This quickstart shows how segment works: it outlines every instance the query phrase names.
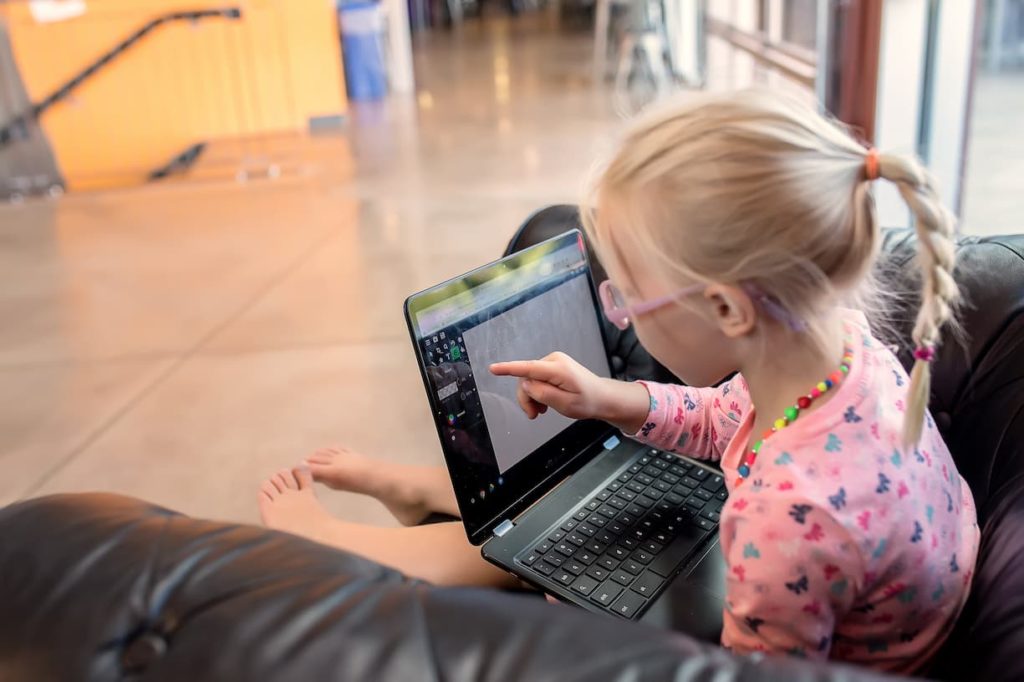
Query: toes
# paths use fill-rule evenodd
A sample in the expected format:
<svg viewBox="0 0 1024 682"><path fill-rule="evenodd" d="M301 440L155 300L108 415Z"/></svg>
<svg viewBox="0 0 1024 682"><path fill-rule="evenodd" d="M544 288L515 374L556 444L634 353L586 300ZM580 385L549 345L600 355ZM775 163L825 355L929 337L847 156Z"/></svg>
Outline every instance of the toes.
<svg viewBox="0 0 1024 682"><path fill-rule="evenodd" d="M300 489L308 489L313 487L313 478L310 469L307 467L297 467L292 471Z"/></svg>
<svg viewBox="0 0 1024 682"><path fill-rule="evenodd" d="M284 494L289 489L285 478L282 474L282 472L278 472L271 477L270 481L280 494Z"/></svg>
<svg viewBox="0 0 1024 682"><path fill-rule="evenodd" d="M295 477L290 469L284 469L278 472L277 476L283 479L284 483L289 490L298 490L299 488L298 483L295 478Z"/></svg>
<svg viewBox="0 0 1024 682"><path fill-rule="evenodd" d="M263 483L260 488L259 495L260 497L264 497L269 501L273 502L279 494L274 484L269 480Z"/></svg>

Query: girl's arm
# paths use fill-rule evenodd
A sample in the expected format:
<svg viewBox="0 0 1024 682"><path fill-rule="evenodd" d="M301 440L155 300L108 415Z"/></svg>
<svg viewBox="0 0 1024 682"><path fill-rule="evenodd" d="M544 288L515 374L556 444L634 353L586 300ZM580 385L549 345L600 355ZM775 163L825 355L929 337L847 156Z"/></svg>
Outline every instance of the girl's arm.
<svg viewBox="0 0 1024 682"><path fill-rule="evenodd" d="M714 388L697 389L678 385L647 382L636 382L645 387L649 394L649 412L643 424L632 437L662 449L701 459L719 460L726 447L735 434L743 417L750 409L750 398L745 380L738 373L733 379Z"/></svg>

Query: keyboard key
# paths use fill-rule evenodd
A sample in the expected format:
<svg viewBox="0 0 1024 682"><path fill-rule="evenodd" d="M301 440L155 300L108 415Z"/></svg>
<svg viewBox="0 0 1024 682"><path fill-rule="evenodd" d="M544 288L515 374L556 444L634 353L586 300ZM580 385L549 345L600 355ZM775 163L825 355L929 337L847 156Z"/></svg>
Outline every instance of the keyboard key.
<svg viewBox="0 0 1024 682"><path fill-rule="evenodd" d="M579 525L576 529L576 532L584 535L589 538L593 536L598 530L584 522Z"/></svg>
<svg viewBox="0 0 1024 682"><path fill-rule="evenodd" d="M657 479L661 474L661 469L658 468L652 465L647 465L649 466L643 468L643 473L655 479Z"/></svg>
<svg viewBox="0 0 1024 682"><path fill-rule="evenodd" d="M673 537L670 533L659 532L654 534L650 538L650 540L665 545L672 541Z"/></svg>
<svg viewBox="0 0 1024 682"><path fill-rule="evenodd" d="M623 570L634 575L638 575L643 572L644 566L636 562L631 560L627 560L620 566Z"/></svg>
<svg viewBox="0 0 1024 682"><path fill-rule="evenodd" d="M626 486L626 488L638 494L643 493L645 489L646 484L643 484L638 481L634 480L629 482Z"/></svg>
<svg viewBox="0 0 1024 682"><path fill-rule="evenodd" d="M531 566L540 558L540 554L536 552L531 552L520 558L521 563L527 566Z"/></svg>
<svg viewBox="0 0 1024 682"><path fill-rule="evenodd" d="M598 586L598 582L592 578L586 576L582 576L577 579L577 581L573 584L571 589L584 595L590 595L594 589Z"/></svg>
<svg viewBox="0 0 1024 682"><path fill-rule="evenodd" d="M617 509L621 510L625 509L628 504L627 502L618 497L614 497L608 500L608 504Z"/></svg>
<svg viewBox="0 0 1024 682"><path fill-rule="evenodd" d="M544 554L552 548L553 544L549 541L543 541L534 548L535 552L539 554Z"/></svg>
<svg viewBox="0 0 1024 682"><path fill-rule="evenodd" d="M565 535L565 531L557 530L549 536L548 540L553 543L557 543L563 539Z"/></svg>
<svg viewBox="0 0 1024 682"><path fill-rule="evenodd" d="M685 498L673 492L666 495L664 499L671 504L677 506L683 504Z"/></svg>
<svg viewBox="0 0 1024 682"><path fill-rule="evenodd" d="M630 481L632 477L630 473L622 473L617 479L618 482L624 484Z"/></svg>
<svg viewBox="0 0 1024 682"><path fill-rule="evenodd" d="M649 570L643 573L630 587L631 590L647 598L651 597L661 586L665 582L664 578Z"/></svg>
<svg viewBox="0 0 1024 682"><path fill-rule="evenodd" d="M614 604L611 610L616 613L627 618L633 618L643 607L646 603L646 599L639 595L631 591L625 591Z"/></svg>
<svg viewBox="0 0 1024 682"><path fill-rule="evenodd" d="M711 474L708 470L701 467L695 467L690 473L691 476L699 480L703 480L711 475Z"/></svg>
<svg viewBox="0 0 1024 682"><path fill-rule="evenodd" d="M663 459L658 460L654 461L653 460L652 465L662 470L666 470L670 466L669 462Z"/></svg>
<svg viewBox="0 0 1024 682"><path fill-rule="evenodd" d="M644 486L648 486L654 483L654 478L651 477L645 474L641 473L636 476L634 482L638 482ZM637 490L638 493L642 491ZM632 489L636 490L635 488Z"/></svg>
<svg viewBox="0 0 1024 682"><path fill-rule="evenodd" d="M616 508L611 506L605 505L598 510L598 514L610 519L614 518L617 514L619 510Z"/></svg>
<svg viewBox="0 0 1024 682"><path fill-rule="evenodd" d="M663 451L659 453L659 457L661 460L671 464L679 461L679 457L672 453Z"/></svg>
<svg viewBox="0 0 1024 682"><path fill-rule="evenodd" d="M668 471L673 474L677 476L681 477L686 475L686 470L677 464L674 464L669 467Z"/></svg>
<svg viewBox="0 0 1024 682"><path fill-rule="evenodd" d="M618 537L607 530L602 530L596 534L594 539L598 541L607 545L613 544Z"/></svg>
<svg viewBox="0 0 1024 682"><path fill-rule="evenodd" d="M631 555L631 559L637 562L645 565L649 563L654 560L654 556L648 552L642 549L636 549Z"/></svg>
<svg viewBox="0 0 1024 682"><path fill-rule="evenodd" d="M557 552L552 552L544 556L544 561L545 561L557 567L561 566L566 559L563 555Z"/></svg>
<svg viewBox="0 0 1024 682"><path fill-rule="evenodd" d="M566 571L562 570L557 572L554 576L555 580L567 586L571 585L575 581L576 577L572 574Z"/></svg>
<svg viewBox="0 0 1024 682"><path fill-rule="evenodd" d="M581 563L589 566L597 559L597 555L587 550L582 551L577 553L574 558Z"/></svg>
<svg viewBox="0 0 1024 682"><path fill-rule="evenodd" d="M614 600L622 593L623 588L613 583L608 582L602 585L595 590L591 596L591 600L604 606L610 606Z"/></svg>
<svg viewBox="0 0 1024 682"><path fill-rule="evenodd" d="M602 501L606 501L613 493L607 490L604 490L597 494L597 499Z"/></svg>
<svg viewBox="0 0 1024 682"><path fill-rule="evenodd" d="M606 490L607 490L613 493L621 489L623 485L620 481L616 480L607 486Z"/></svg>
<svg viewBox="0 0 1024 682"><path fill-rule="evenodd" d="M608 522L607 518L598 514L593 514L587 519L586 523L598 529L603 528Z"/></svg>
<svg viewBox="0 0 1024 682"><path fill-rule="evenodd" d="M727 498L727 489L723 489L717 492L715 496L717 500L724 502Z"/></svg>
<svg viewBox="0 0 1024 682"><path fill-rule="evenodd" d="M697 525L704 530L711 531L715 529L716 524L703 517L699 517L697 520Z"/></svg>
<svg viewBox="0 0 1024 682"><path fill-rule="evenodd" d="M615 519L623 525L628 527L634 525L637 521L637 517L636 517L625 512L621 512Z"/></svg>
<svg viewBox="0 0 1024 682"><path fill-rule="evenodd" d="M706 508L701 512L701 516L709 520L714 523L718 523L720 520L720 514L717 512L710 508Z"/></svg>
<svg viewBox="0 0 1024 682"><path fill-rule="evenodd" d="M650 488L645 490L644 495L651 498L656 501L660 500L664 493L656 488Z"/></svg>
<svg viewBox="0 0 1024 682"><path fill-rule="evenodd" d="M644 465L648 464L651 460L651 456L647 455L643 455L638 459L638 463L643 466Z"/></svg>
<svg viewBox="0 0 1024 682"><path fill-rule="evenodd" d="M588 503L585 507L588 511L594 511L601 506L602 501L596 498Z"/></svg>
<svg viewBox="0 0 1024 682"><path fill-rule="evenodd" d="M566 540L574 545L578 546L582 546L586 542L587 538L579 533L573 532L567 536Z"/></svg>
<svg viewBox="0 0 1024 682"><path fill-rule="evenodd" d="M638 517L642 516L645 512L645 508L639 506L635 504L630 504L625 510L627 514L629 514Z"/></svg>
<svg viewBox="0 0 1024 682"><path fill-rule="evenodd" d="M629 554L629 550L621 546L613 546L608 552L610 556L619 561L625 560Z"/></svg>
<svg viewBox="0 0 1024 682"><path fill-rule="evenodd" d="M722 489L724 486L724 479L722 475L718 474L713 474L706 479L701 483L701 487L715 493Z"/></svg>
<svg viewBox="0 0 1024 682"><path fill-rule="evenodd" d="M695 489L700 486L700 481L694 478L690 474L683 477L681 484L687 487Z"/></svg>
<svg viewBox="0 0 1024 682"><path fill-rule="evenodd" d="M629 586L635 578L635 576L627 572L619 570L612 573L612 580L624 586Z"/></svg>
<svg viewBox="0 0 1024 682"><path fill-rule="evenodd" d="M644 509L648 509L656 503L652 499L645 494L637 497L634 503Z"/></svg>
<svg viewBox="0 0 1024 682"><path fill-rule="evenodd" d="M620 544L627 548L631 550L637 548L639 545L639 541L632 537L628 536L624 536L619 540Z"/></svg>
<svg viewBox="0 0 1024 682"><path fill-rule="evenodd" d="M699 497L704 500L709 501L714 497L713 493L709 491L704 488L699 488L695 490L694 495Z"/></svg>
<svg viewBox="0 0 1024 682"><path fill-rule="evenodd" d="M627 471L631 474L636 474L641 471L643 467L641 464L637 463L629 467Z"/></svg>
<svg viewBox="0 0 1024 682"><path fill-rule="evenodd" d="M624 488L617 493L617 497L621 498L628 502L632 502L637 496L637 493L630 489Z"/></svg>
<svg viewBox="0 0 1024 682"><path fill-rule="evenodd" d="M579 522L574 519L570 519L561 525L561 529L567 532L573 530L577 526Z"/></svg>
<svg viewBox="0 0 1024 682"><path fill-rule="evenodd" d="M618 521L612 521L605 527L608 531L616 535L620 535L625 532L626 528L623 524Z"/></svg>
<svg viewBox="0 0 1024 682"><path fill-rule="evenodd" d="M582 521L586 519L589 515L589 510L582 509L575 513L573 518L578 521Z"/></svg>
<svg viewBox="0 0 1024 682"><path fill-rule="evenodd" d="M567 557L571 557L576 550L576 546L573 545L567 542L563 541L555 545L555 550L560 553Z"/></svg>
<svg viewBox="0 0 1024 682"><path fill-rule="evenodd" d="M698 511L703 508L705 504L704 500L696 496L691 496L685 501L686 506L690 507Z"/></svg>
<svg viewBox="0 0 1024 682"><path fill-rule="evenodd" d="M673 488L673 493L681 497L685 498L690 496L694 492L695 488L680 484Z"/></svg>
<svg viewBox="0 0 1024 682"><path fill-rule="evenodd" d="M565 563L562 568L566 571L572 574L577 576L581 574L586 570L586 566L576 561L572 560Z"/></svg>
<svg viewBox="0 0 1024 682"><path fill-rule="evenodd" d="M664 547L664 545L658 543L650 540L648 540L640 544L640 548L653 555L657 555Z"/></svg>
<svg viewBox="0 0 1024 682"><path fill-rule="evenodd" d="M586 574L591 577L600 582L602 582L610 576L610 572L605 568L597 564L594 564L587 569Z"/></svg>
<svg viewBox="0 0 1024 682"><path fill-rule="evenodd" d="M670 491L672 487L667 481L659 480L655 482L653 487L657 490L666 493Z"/></svg>
<svg viewBox="0 0 1024 682"><path fill-rule="evenodd" d="M667 513L674 513L676 506L662 499L655 505L655 509Z"/></svg>
<svg viewBox="0 0 1024 682"><path fill-rule="evenodd" d="M586 549L598 555L604 552L607 546L607 545L601 543L594 540L590 540L585 546L585 550Z"/></svg>
<svg viewBox="0 0 1024 682"><path fill-rule="evenodd" d="M676 485L681 479L680 477L667 472L662 474L661 480L671 485Z"/></svg>
<svg viewBox="0 0 1024 682"><path fill-rule="evenodd" d="M614 558L612 554L604 554L596 563L609 571L615 570L619 566L620 562Z"/></svg>
<svg viewBox="0 0 1024 682"><path fill-rule="evenodd" d="M537 562L532 567L535 571L545 576L550 576L556 569L556 567L546 562Z"/></svg>

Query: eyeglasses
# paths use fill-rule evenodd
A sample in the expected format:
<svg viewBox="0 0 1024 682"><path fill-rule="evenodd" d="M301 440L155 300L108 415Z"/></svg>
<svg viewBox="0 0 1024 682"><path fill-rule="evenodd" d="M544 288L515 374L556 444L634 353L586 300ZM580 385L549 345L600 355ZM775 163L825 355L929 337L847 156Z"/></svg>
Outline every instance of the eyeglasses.
<svg viewBox="0 0 1024 682"><path fill-rule="evenodd" d="M705 288L706 284L696 284L681 289L671 294L631 305L626 303L625 296L608 280L604 280L599 287L599 294L606 318L619 329L624 330L630 326L632 318L647 314L666 306L682 297L694 294Z"/></svg>
<svg viewBox="0 0 1024 682"><path fill-rule="evenodd" d="M680 289L673 293L646 301L630 305L622 294L608 279L599 285L599 295L606 318L621 331L629 327L633 318L653 312L682 298L699 292L705 288L706 284L696 284ZM793 315L780 304L751 284L743 284L743 288L762 309L767 314L797 332L804 332L807 328L807 323Z"/></svg>

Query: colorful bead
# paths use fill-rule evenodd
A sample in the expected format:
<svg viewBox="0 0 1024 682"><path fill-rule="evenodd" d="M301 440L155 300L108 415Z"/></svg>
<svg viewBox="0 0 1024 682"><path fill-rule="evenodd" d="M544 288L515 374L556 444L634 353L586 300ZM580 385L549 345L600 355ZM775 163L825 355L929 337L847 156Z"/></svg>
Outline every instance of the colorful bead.
<svg viewBox="0 0 1024 682"><path fill-rule="evenodd" d="M754 444L736 469L739 476L734 485L739 487L750 474L751 467L755 462L765 440L798 419L801 410L809 409L813 401L829 390L841 383L845 375L849 373L852 365L853 357L853 350L847 347L838 370L812 388L809 394L798 398L795 405L785 409L784 416L774 421L773 427L766 430L761 439ZM919 360L930 361L934 355L934 349L921 349Z"/></svg>

